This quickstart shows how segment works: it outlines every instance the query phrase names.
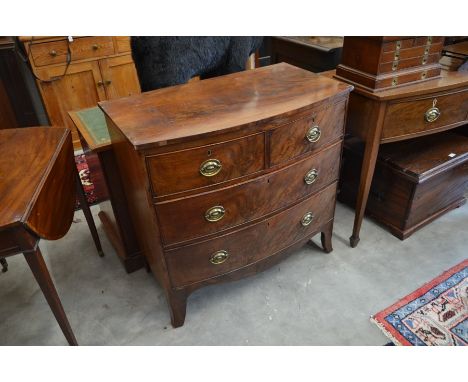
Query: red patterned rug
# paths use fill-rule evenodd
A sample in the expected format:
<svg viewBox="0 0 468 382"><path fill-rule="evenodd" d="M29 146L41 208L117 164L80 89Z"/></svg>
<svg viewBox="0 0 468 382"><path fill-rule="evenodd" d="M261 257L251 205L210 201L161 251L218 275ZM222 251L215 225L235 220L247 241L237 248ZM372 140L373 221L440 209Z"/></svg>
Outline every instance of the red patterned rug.
<svg viewBox="0 0 468 382"><path fill-rule="evenodd" d="M397 345L417 346L438 345L463 346L468 345L468 259L467 259L388 308L371 317L371 321L377 324L382 331Z"/></svg>
<svg viewBox="0 0 468 382"><path fill-rule="evenodd" d="M88 203L91 205L98 203L108 198L107 191L97 157L95 158L91 157L92 162L89 165L84 154L75 155L75 161L86 196ZM80 208L79 202L76 200L76 209Z"/></svg>

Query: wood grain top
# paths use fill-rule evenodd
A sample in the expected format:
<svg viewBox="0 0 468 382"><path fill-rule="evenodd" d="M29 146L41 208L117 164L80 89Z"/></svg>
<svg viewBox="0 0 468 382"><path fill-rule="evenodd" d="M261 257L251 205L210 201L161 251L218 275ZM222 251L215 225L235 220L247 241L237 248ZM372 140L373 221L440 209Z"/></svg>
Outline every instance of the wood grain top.
<svg viewBox="0 0 468 382"><path fill-rule="evenodd" d="M384 101L404 98L445 91L461 88L468 87L468 72L462 72L441 70L441 77L414 84L410 84L406 86L402 86L394 89L384 90L373 93L359 87L356 83L355 86L354 91L367 97L373 99ZM334 78L335 74L335 70L323 72L319 74L328 78Z"/></svg>
<svg viewBox="0 0 468 382"><path fill-rule="evenodd" d="M285 63L274 65L215 78L157 90L116 100L100 102L99 106L122 132L136 149L143 149L153 145L163 145L191 140L212 133L219 133L236 126L243 126L266 120L285 113L305 108L312 104L325 100L331 97L344 95L353 90L351 86L338 81L326 78Z"/></svg>
<svg viewBox="0 0 468 382"><path fill-rule="evenodd" d="M0 229L22 223L27 220L44 183L54 163L54 159L58 154L61 147L70 133L68 129L43 127L6 129L0 131Z"/></svg>

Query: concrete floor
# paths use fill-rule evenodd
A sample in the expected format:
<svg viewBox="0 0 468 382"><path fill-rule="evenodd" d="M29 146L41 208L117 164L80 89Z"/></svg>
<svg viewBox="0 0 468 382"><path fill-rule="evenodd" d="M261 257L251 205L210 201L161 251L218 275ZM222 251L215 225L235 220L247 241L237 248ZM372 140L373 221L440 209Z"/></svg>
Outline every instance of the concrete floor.
<svg viewBox="0 0 468 382"><path fill-rule="evenodd" d="M74 217L82 221L72 225L70 232L61 240L53 242L42 241L40 245L77 339L81 345L383 345L389 341L369 319L369 315L376 313L468 257L468 204L447 214L402 242L368 219L364 221L361 233L362 239L357 249L351 249L348 244L355 211L338 203L333 241L334 251L328 255L313 246L306 246L278 265L259 275L236 282L202 288L189 297L185 326L175 330L171 326L163 292L153 277L144 270L127 275L102 230L99 219L95 217L106 255L103 259L98 257L81 211ZM0 275L0 345L66 345L65 340L23 257L17 256L9 259L10 271ZM96 206L91 209L95 215L100 209Z"/></svg>

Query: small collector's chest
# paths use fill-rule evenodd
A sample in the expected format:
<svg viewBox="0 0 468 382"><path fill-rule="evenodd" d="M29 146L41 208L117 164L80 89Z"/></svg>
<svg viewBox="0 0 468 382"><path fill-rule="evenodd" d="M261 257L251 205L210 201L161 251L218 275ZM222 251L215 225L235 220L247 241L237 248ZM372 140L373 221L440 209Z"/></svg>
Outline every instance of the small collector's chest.
<svg viewBox="0 0 468 382"><path fill-rule="evenodd" d="M409 36L403 37L374 36L370 37L344 37L342 59L336 70L336 76L353 83L373 92L428 80L439 76L441 72L441 67L439 63L443 46L444 37L423 37Z"/></svg>
<svg viewBox="0 0 468 382"><path fill-rule="evenodd" d="M368 214L387 227L397 237L403 240L444 213L465 203L464 193L468 190L468 137L452 132L446 132L416 139L383 145L380 150L372 183L366 210ZM362 144L355 138L345 139L340 185L339 200L354 206L357 191L363 152Z"/></svg>
<svg viewBox="0 0 468 382"><path fill-rule="evenodd" d="M139 243L154 275L166 292L173 327L183 325L188 294L205 285L228 281L254 274L276 263L294 248L302 246L315 234L320 233L325 251L331 252L331 238L347 102L352 86L283 63L262 68L163 89L99 104L106 116L118 167L124 181L124 192Z"/></svg>

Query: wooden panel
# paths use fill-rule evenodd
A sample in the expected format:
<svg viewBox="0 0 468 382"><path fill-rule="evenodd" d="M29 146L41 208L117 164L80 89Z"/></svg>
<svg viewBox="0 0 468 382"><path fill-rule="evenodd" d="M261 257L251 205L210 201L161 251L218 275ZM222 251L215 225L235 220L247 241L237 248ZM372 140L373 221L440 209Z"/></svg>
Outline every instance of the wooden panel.
<svg viewBox="0 0 468 382"><path fill-rule="evenodd" d="M107 99L112 99L134 95L141 92L137 74L131 55L124 55L100 60L99 63L104 84Z"/></svg>
<svg viewBox="0 0 468 382"><path fill-rule="evenodd" d="M157 204L156 208L161 227L163 241L167 244L176 243L213 233L256 219L285 207L308 195L328 185L338 179L338 175L341 150L341 142L338 143L316 154L282 169L234 186L195 196ZM225 210L225 215L220 221L210 222L205 219L205 211L214 206L222 206ZM317 179L311 184L306 184L304 180L305 175L312 169L316 169L318 173Z"/></svg>
<svg viewBox="0 0 468 382"><path fill-rule="evenodd" d="M194 149L184 150L171 153L152 156L147 156L147 165L154 195L159 196L170 194L220 183L262 170L264 166L264 134L257 134L252 136L223 143L205 146ZM200 166L208 159L216 159L220 161L222 166L221 171L216 175L207 177L200 174Z"/></svg>
<svg viewBox="0 0 468 382"><path fill-rule="evenodd" d="M66 76L52 82L44 82L38 81L44 103L52 126L67 127L72 130L73 143L79 145L79 138L73 123L67 113L70 111L95 106L100 101L105 99L105 92L102 86L97 86L98 82L102 80L100 73L98 62L83 62L69 65ZM49 67L37 70L40 78L46 80L61 77L65 71L65 65Z"/></svg>
<svg viewBox="0 0 468 382"><path fill-rule="evenodd" d="M414 134L447 128L455 124L459 124L468 119L468 90L445 94L436 93L420 99L407 101L390 103L387 108L382 135L382 139L401 137ZM425 114L433 105L434 100L436 100L436 106L441 112L440 117L432 123L425 121Z"/></svg>
<svg viewBox="0 0 468 382"><path fill-rule="evenodd" d="M343 136L346 104L347 102L343 101L330 107L313 112L311 117L298 120L270 132L270 164L275 165L308 152L314 152L336 140ZM316 142L312 143L306 139L306 133L312 125L318 125L321 131L320 139Z"/></svg>
<svg viewBox="0 0 468 382"><path fill-rule="evenodd" d="M38 43L34 42L28 46L31 51L31 55L35 66L42 66L56 64L62 64L67 62L68 45L70 48L72 62L85 59L94 59L109 55L113 55L115 52L112 37L84 37L82 38L75 38L72 42L68 43L66 39L55 41Z"/></svg>
<svg viewBox="0 0 468 382"><path fill-rule="evenodd" d="M165 256L171 280L175 286L183 286L230 272L272 255L284 248L315 232L333 217L335 203L334 199L336 190L336 182L319 193L287 210L280 213L268 219L233 233L218 237L215 239L166 252ZM211 256L216 252L221 250L227 251L230 255L224 263L215 265L210 262ZM308 226L302 226L301 219L308 212L313 212L314 218Z"/></svg>

